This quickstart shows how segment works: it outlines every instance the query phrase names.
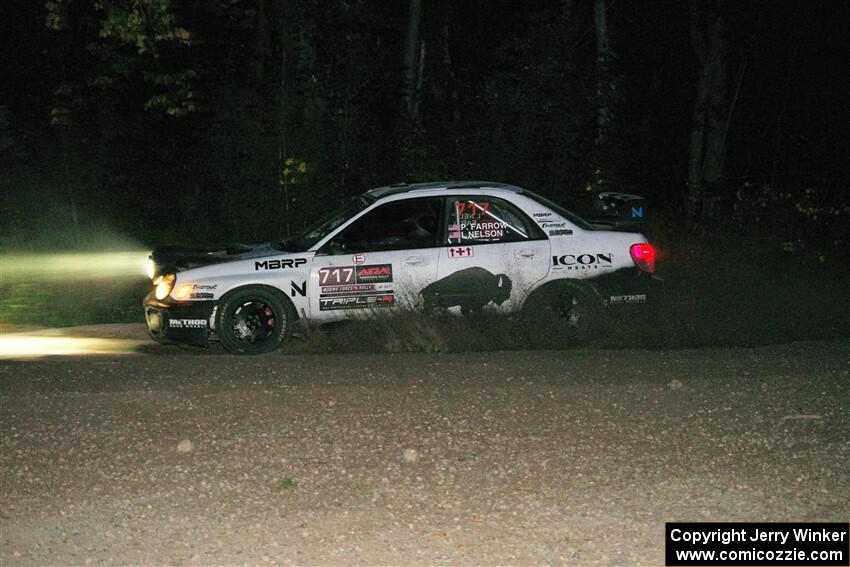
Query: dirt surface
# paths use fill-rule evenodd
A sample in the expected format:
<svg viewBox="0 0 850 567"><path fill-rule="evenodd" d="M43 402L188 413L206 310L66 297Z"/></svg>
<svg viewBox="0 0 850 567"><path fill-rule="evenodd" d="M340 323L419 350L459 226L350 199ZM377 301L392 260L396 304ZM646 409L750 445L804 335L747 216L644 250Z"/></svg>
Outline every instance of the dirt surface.
<svg viewBox="0 0 850 567"><path fill-rule="evenodd" d="M5 565L145 564L470 564L663 565L664 521L849 521L850 501L850 340L765 347L687 350L585 350L434 354L276 354L249 358L154 347L136 355L60 357L0 362L2 489L0 504L0 564Z"/></svg>

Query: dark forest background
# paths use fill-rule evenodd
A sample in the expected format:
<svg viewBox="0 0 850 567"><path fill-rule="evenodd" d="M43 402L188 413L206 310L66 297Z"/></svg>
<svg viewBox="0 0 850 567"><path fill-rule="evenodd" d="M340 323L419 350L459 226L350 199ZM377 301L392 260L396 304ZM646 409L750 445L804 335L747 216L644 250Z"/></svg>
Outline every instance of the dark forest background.
<svg viewBox="0 0 850 567"><path fill-rule="evenodd" d="M652 203L655 229L665 235L756 238L775 250L824 256L846 249L850 214L848 194L848 34L850 11L846 2L551 0L516 2L501 0L5 0L0 8L3 44L0 83L0 157L2 169L2 248L104 245L113 237L145 244L268 240L298 228L347 197L384 183L446 179L483 179L516 183L582 211L595 191L616 190L646 195Z"/></svg>
<svg viewBox="0 0 850 567"><path fill-rule="evenodd" d="M142 320L139 301L151 284L141 276L117 278L110 259L92 260L65 251L132 251L142 260L151 246L264 242L297 230L351 196L375 186L405 181L480 179L520 184L583 213L600 190L642 194L650 199L649 238L657 245L664 292L653 310L617 329L613 344L674 346L758 343L845 336L850 328L850 303L847 299L850 226L848 131L850 124L850 3L841 1L693 0L135 0L3 0L0 9L0 325L55 325Z"/></svg>

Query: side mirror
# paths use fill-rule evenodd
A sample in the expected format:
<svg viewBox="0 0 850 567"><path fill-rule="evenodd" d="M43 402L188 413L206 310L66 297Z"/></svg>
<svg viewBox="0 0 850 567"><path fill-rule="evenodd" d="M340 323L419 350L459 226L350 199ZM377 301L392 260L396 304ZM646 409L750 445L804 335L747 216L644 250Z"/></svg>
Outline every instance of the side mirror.
<svg viewBox="0 0 850 567"><path fill-rule="evenodd" d="M332 240L324 245L322 248L317 251L317 255L325 256L328 255L336 255L345 254L347 247L345 243L338 240Z"/></svg>

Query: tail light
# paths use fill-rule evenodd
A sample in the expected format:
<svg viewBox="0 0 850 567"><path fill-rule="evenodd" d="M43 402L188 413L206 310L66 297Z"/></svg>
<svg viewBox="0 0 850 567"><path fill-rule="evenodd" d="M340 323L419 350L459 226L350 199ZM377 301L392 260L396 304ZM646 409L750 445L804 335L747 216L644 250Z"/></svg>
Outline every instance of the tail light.
<svg viewBox="0 0 850 567"><path fill-rule="evenodd" d="M630 249L631 256L636 266L643 271L653 273L655 269L656 252L654 247L647 243L640 243L638 244L633 244Z"/></svg>

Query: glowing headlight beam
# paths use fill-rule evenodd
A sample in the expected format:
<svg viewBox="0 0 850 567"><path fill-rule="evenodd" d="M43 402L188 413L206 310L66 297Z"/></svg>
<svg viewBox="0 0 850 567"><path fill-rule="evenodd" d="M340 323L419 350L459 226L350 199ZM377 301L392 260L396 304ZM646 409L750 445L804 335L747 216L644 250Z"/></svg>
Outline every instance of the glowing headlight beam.
<svg viewBox="0 0 850 567"><path fill-rule="evenodd" d="M101 279L123 277L141 277L147 274L149 267L149 251L118 251L97 253L5 254L0 255L0 269L4 280L9 281L33 278L52 280L68 280Z"/></svg>

